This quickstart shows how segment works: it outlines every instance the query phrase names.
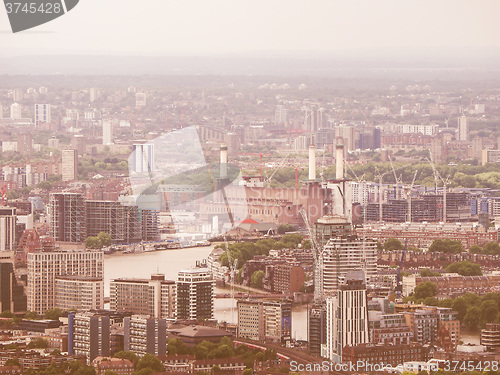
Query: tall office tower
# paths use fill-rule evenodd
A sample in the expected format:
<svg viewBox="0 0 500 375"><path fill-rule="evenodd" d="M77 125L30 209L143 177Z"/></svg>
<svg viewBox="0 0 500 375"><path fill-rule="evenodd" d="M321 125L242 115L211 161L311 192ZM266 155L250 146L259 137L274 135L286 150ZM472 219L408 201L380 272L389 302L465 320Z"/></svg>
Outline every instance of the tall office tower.
<svg viewBox="0 0 500 375"><path fill-rule="evenodd" d="M42 314L49 309L55 308L55 296L56 278L62 276L83 276L103 279L103 251L57 251L55 252L47 252L29 253L27 257L28 272L27 285L28 310Z"/></svg>
<svg viewBox="0 0 500 375"><path fill-rule="evenodd" d="M55 241L70 242L84 242L87 236L86 225L86 214L83 194L73 193L51 193L49 201L50 231Z"/></svg>
<svg viewBox="0 0 500 375"><path fill-rule="evenodd" d="M182 270L178 273L177 290L177 319L201 320L214 318L214 288L215 282L208 268L196 268L194 269Z"/></svg>
<svg viewBox="0 0 500 375"><path fill-rule="evenodd" d="M143 92L139 92L135 94L136 100L136 107L144 107L146 106L147 98L147 94Z"/></svg>
<svg viewBox="0 0 500 375"><path fill-rule="evenodd" d="M367 280L376 275L377 269L377 249L375 240L360 238L354 235L349 235L341 237L331 238L324 247L322 255L323 257L323 291L324 295L335 295L339 287L344 280L348 271L359 269L363 270Z"/></svg>
<svg viewBox="0 0 500 375"><path fill-rule="evenodd" d="M78 176L78 167L77 169L78 161L78 155L76 149L67 149L62 151L62 181L73 181L77 180Z"/></svg>
<svg viewBox="0 0 500 375"><path fill-rule="evenodd" d="M150 173L154 171L154 144L133 144L133 151L134 171L137 173Z"/></svg>
<svg viewBox="0 0 500 375"><path fill-rule="evenodd" d="M14 251L16 242L16 208L3 206L0 206L0 251Z"/></svg>
<svg viewBox="0 0 500 375"><path fill-rule="evenodd" d="M336 362L342 362L342 350L346 345L353 346L370 342L366 285L364 271L348 271L345 282L338 291L336 296L327 298L327 334L326 345L323 346L323 351L322 356Z"/></svg>
<svg viewBox="0 0 500 375"><path fill-rule="evenodd" d="M21 89L14 89L13 92L13 101L16 102L22 101L24 98L24 91Z"/></svg>
<svg viewBox="0 0 500 375"><path fill-rule="evenodd" d="M124 351L130 351L141 357L148 353L158 356L164 356L167 352L167 323L165 319L155 319L148 316L134 315L133 316L124 318L123 326L124 330Z"/></svg>
<svg viewBox="0 0 500 375"><path fill-rule="evenodd" d="M21 119L22 117L22 106L18 103L13 103L10 108L11 112L11 114L10 118L13 119Z"/></svg>
<svg viewBox="0 0 500 375"><path fill-rule="evenodd" d="M237 337L261 341L265 340L279 343L289 341L291 336L291 303L282 301L276 302L272 301L252 300L240 300L237 302L238 316L238 328Z"/></svg>
<svg viewBox="0 0 500 375"><path fill-rule="evenodd" d="M103 121L103 136L102 141L103 139L103 145L108 145L113 144L113 126L111 121Z"/></svg>
<svg viewBox="0 0 500 375"><path fill-rule="evenodd" d="M109 315L104 315L88 312L81 313L70 313L69 318L68 349L69 355L82 356L87 357L87 364L90 364L97 356L109 357L113 355L111 348L111 331L112 319Z"/></svg>
<svg viewBox="0 0 500 375"><path fill-rule="evenodd" d="M275 124L286 124L288 121L288 110L281 105L277 105L275 111Z"/></svg>
<svg viewBox="0 0 500 375"><path fill-rule="evenodd" d="M308 310L308 335L309 351L313 354L319 356L321 355L321 348L326 342L326 304L323 302L319 302L311 305Z"/></svg>
<svg viewBox="0 0 500 375"><path fill-rule="evenodd" d="M89 91L89 98L90 102L93 102L99 99L99 89L97 88L90 88Z"/></svg>
<svg viewBox="0 0 500 375"><path fill-rule="evenodd" d="M110 282L110 309L114 311L131 312L135 314L151 316L153 318L174 319L176 311L176 285L174 281L166 280L164 275L160 274L151 275L151 280L143 279L115 279Z"/></svg>
<svg viewBox="0 0 500 375"><path fill-rule="evenodd" d="M57 276L55 279L55 307L65 311L72 311L74 310L81 311L100 310L104 308L104 285L103 278L98 277L76 276Z"/></svg>
<svg viewBox="0 0 500 375"><path fill-rule="evenodd" d="M27 301L24 293L22 284L18 283L15 276L13 264L9 261L0 260L0 311L9 311L14 313L19 312L23 312L27 310Z"/></svg>
<svg viewBox="0 0 500 375"><path fill-rule="evenodd" d="M42 86L38 88L40 89L38 90L40 94L45 95L49 92L48 91L47 87Z"/></svg>
<svg viewBox="0 0 500 375"><path fill-rule="evenodd" d="M41 123L50 123L51 121L51 108L50 104L35 104L35 116L34 114L35 127L39 127L40 122Z"/></svg>
<svg viewBox="0 0 500 375"><path fill-rule="evenodd" d="M458 140L463 141L467 141L468 139L468 133L469 133L467 117L466 116L462 116L458 118L458 122L457 135Z"/></svg>

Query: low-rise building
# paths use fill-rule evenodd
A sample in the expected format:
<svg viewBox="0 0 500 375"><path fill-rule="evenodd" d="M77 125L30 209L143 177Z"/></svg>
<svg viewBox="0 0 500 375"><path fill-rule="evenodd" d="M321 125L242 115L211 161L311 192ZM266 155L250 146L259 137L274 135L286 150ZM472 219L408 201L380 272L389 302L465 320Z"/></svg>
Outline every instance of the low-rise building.
<svg viewBox="0 0 500 375"><path fill-rule="evenodd" d="M110 371L119 375L132 375L135 369L134 364L130 360L126 359L109 357L105 357L99 356L92 361L92 365L95 369L97 375L104 375L106 371Z"/></svg>
<svg viewBox="0 0 500 375"><path fill-rule="evenodd" d="M416 361L427 361L429 358L429 349L420 344L414 343L399 345L387 345L381 344L377 345L371 344L362 344L355 346L345 346L342 352L342 362L349 363L358 363L359 360L363 363L372 365L379 364L390 365L394 367L405 362Z"/></svg>

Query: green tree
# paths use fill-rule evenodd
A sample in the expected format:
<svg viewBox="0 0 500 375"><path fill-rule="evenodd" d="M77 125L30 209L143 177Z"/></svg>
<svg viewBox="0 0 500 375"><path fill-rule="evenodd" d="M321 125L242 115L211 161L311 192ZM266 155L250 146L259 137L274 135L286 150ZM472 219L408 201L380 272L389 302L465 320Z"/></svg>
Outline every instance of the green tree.
<svg viewBox="0 0 500 375"><path fill-rule="evenodd" d="M403 245L401 241L399 239L393 238L388 238L384 244L384 249L387 251L399 250L403 249Z"/></svg>
<svg viewBox="0 0 500 375"><path fill-rule="evenodd" d="M160 372L164 371L164 367L161 361L155 356L153 354L147 353L138 361L136 366L136 370L149 369L153 370L153 372Z"/></svg>
<svg viewBox="0 0 500 375"><path fill-rule="evenodd" d="M101 240L96 236L90 236L85 239L85 244L86 248L95 249L99 249L103 247Z"/></svg>
<svg viewBox="0 0 500 375"><path fill-rule="evenodd" d="M457 273L463 276L481 276L482 274L481 268L479 264L473 263L466 260L467 261L463 261L450 264L446 269L446 272L451 273Z"/></svg>
<svg viewBox="0 0 500 375"><path fill-rule="evenodd" d="M40 317L36 312L32 311L28 311L24 316L25 319L32 320L40 319Z"/></svg>
<svg viewBox="0 0 500 375"><path fill-rule="evenodd" d="M178 338L172 338L168 340L167 349L167 351L169 355L176 355L191 354L191 349L187 347L183 341Z"/></svg>
<svg viewBox="0 0 500 375"><path fill-rule="evenodd" d="M435 284L429 281L420 284L415 287L414 291L414 295L415 299L420 300L430 297L434 297L437 293L437 288Z"/></svg>
<svg viewBox="0 0 500 375"><path fill-rule="evenodd" d="M499 313L499 310L497 302L492 300L485 300L480 304L481 317L480 321L482 326L486 323L494 322L497 317Z"/></svg>
<svg viewBox="0 0 500 375"><path fill-rule="evenodd" d="M49 347L49 343L45 339L41 338L33 338L27 346L27 348L31 349L34 348L39 348L44 349Z"/></svg>
<svg viewBox="0 0 500 375"><path fill-rule="evenodd" d="M424 269L420 272L420 276L423 277L427 277L440 276L442 275L438 272L434 272L429 269Z"/></svg>
<svg viewBox="0 0 500 375"><path fill-rule="evenodd" d="M263 286L263 279L265 275L264 271L260 270L254 272L251 277L251 283L252 287L258 288L262 288Z"/></svg>
<svg viewBox="0 0 500 375"><path fill-rule="evenodd" d="M57 320L62 316L63 312L61 309L57 308L53 309L50 309L46 311L44 315L46 319L55 320Z"/></svg>
<svg viewBox="0 0 500 375"><path fill-rule="evenodd" d="M482 249L481 247L477 245L474 245L470 247L469 250L470 253L478 254L482 253Z"/></svg>
<svg viewBox="0 0 500 375"><path fill-rule="evenodd" d="M287 224L282 224L278 226L278 234L284 234L287 232L291 232L295 231L295 227L293 225Z"/></svg>
<svg viewBox="0 0 500 375"><path fill-rule="evenodd" d="M134 364L134 367L136 365L139 359L139 357L134 353L130 351L119 351L113 355L114 358L127 359Z"/></svg>
<svg viewBox="0 0 500 375"><path fill-rule="evenodd" d="M242 374L243 375L253 375L253 369L248 368L244 370Z"/></svg>
<svg viewBox="0 0 500 375"><path fill-rule="evenodd" d="M101 241L101 245L106 247L111 245L112 244L112 240L110 235L108 233L104 232L100 232L97 237Z"/></svg>
<svg viewBox="0 0 500 375"><path fill-rule="evenodd" d="M13 318L14 316L14 314L9 310L4 310L0 315L0 317L5 318Z"/></svg>
<svg viewBox="0 0 500 375"><path fill-rule="evenodd" d="M500 245L496 242L492 241L483 246L483 248L482 252L486 254L493 255L499 255L500 253Z"/></svg>
<svg viewBox="0 0 500 375"><path fill-rule="evenodd" d="M469 306L465 315L464 320L464 324L470 329L475 329L479 326L481 318L481 311L479 307L477 306Z"/></svg>
<svg viewBox="0 0 500 375"><path fill-rule="evenodd" d="M4 365L7 366L16 366L21 367L21 365L18 359L16 357L15 359L11 358L6 361Z"/></svg>
<svg viewBox="0 0 500 375"><path fill-rule="evenodd" d="M461 243L461 241L456 240L452 240L448 238L444 239L435 239L429 248L429 251L433 252L452 253L459 253L463 251L463 247Z"/></svg>

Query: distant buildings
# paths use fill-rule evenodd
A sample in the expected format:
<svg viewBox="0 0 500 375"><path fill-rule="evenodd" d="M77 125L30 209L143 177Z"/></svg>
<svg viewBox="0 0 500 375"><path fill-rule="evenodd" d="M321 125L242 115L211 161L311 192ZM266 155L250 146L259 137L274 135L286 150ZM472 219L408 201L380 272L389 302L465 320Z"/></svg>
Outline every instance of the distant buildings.
<svg viewBox="0 0 500 375"><path fill-rule="evenodd" d="M196 269L182 270L178 273L177 288L177 319L194 320L214 319L214 290L215 282L208 268L194 268Z"/></svg>
<svg viewBox="0 0 500 375"><path fill-rule="evenodd" d="M23 118L22 117L22 106L18 103L13 103L10 108L10 118L14 120Z"/></svg>
<svg viewBox="0 0 500 375"><path fill-rule="evenodd" d="M28 268L27 283L27 288L28 310L43 314L47 310L55 308L56 304L56 278L63 276L83 276L103 279L103 251L57 251L59 252L29 253L27 257ZM89 297L82 294L80 304L84 304L85 299ZM65 291L64 286L59 291Z"/></svg>
<svg viewBox="0 0 500 375"><path fill-rule="evenodd" d="M73 149L66 149L62 151L62 181L74 181L78 179L78 157L77 150Z"/></svg>
<svg viewBox="0 0 500 375"><path fill-rule="evenodd" d="M135 94L136 102L136 107L145 107L147 102L147 94L143 92L138 92Z"/></svg>
<svg viewBox="0 0 500 375"><path fill-rule="evenodd" d="M457 130L457 139L460 141L466 141L468 140L468 136L469 130L467 117L466 116L462 116L458 118L457 123L458 123Z"/></svg>
<svg viewBox="0 0 500 375"><path fill-rule="evenodd" d="M105 145L109 145L113 143L113 125L111 121L103 121L102 126L103 124L103 131L102 144Z"/></svg>
<svg viewBox="0 0 500 375"><path fill-rule="evenodd" d="M154 144L133 144L133 168L134 172L139 173L150 173L154 171Z"/></svg>
<svg viewBox="0 0 500 375"><path fill-rule="evenodd" d="M142 279L115 279L110 282L110 309L114 311L125 312L130 312L140 315L147 315L153 318L174 319L176 312L176 284L174 281L166 280L164 275L152 275L150 280Z"/></svg>
<svg viewBox="0 0 500 375"><path fill-rule="evenodd" d="M39 127L41 122L42 123L50 123L51 121L51 105L49 104L35 104L35 112L34 117L35 127Z"/></svg>

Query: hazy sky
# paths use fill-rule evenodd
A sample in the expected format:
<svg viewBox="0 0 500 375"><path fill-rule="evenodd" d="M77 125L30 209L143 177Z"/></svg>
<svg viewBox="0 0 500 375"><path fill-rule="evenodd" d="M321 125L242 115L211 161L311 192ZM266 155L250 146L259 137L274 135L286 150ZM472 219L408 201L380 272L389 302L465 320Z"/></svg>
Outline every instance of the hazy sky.
<svg viewBox="0 0 500 375"><path fill-rule="evenodd" d="M216 54L264 51L307 51L330 52L347 49L414 48L419 49L431 47L500 47L500 1L495 0L253 0L82 0L70 13L51 22L27 31L12 35L6 12L0 10L0 55L17 55L36 53L57 53L167 55Z"/></svg>

